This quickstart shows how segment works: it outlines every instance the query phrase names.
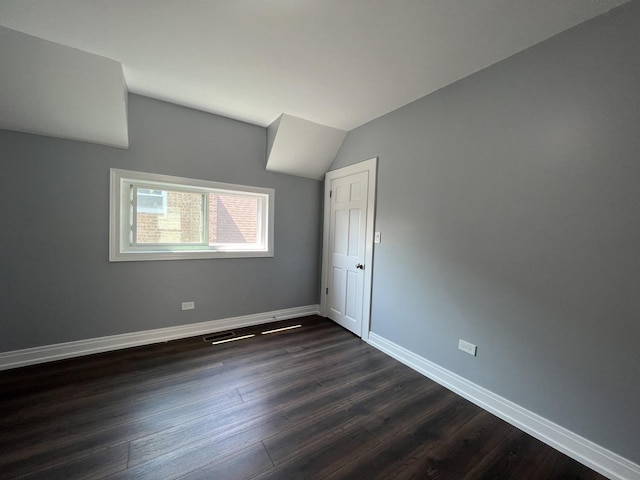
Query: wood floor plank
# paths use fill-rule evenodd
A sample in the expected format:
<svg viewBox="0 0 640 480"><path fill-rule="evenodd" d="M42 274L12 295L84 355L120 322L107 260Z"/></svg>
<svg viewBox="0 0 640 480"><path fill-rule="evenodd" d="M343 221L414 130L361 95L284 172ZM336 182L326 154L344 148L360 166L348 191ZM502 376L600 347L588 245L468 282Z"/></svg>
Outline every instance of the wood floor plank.
<svg viewBox="0 0 640 480"><path fill-rule="evenodd" d="M202 480L223 479L248 480L264 472L272 470L273 465L262 443L252 445L238 452L234 456L226 457L221 460L204 466L179 478L182 480Z"/></svg>
<svg viewBox="0 0 640 480"><path fill-rule="evenodd" d="M391 381L401 383L407 381L407 377L414 378L413 372L405 368L401 374L391 368L375 371L364 378L360 378L331 389L322 386L313 379L305 379L303 383L294 383L285 388L272 391L248 403L232 407L201 418L194 422L186 422L178 427L169 429L132 442L131 449L130 466L137 465L195 443L208 437L227 434L245 429L258 429L261 433L261 438L269 437L308 419L350 403L368 395L373 396L378 395L378 387Z"/></svg>
<svg viewBox="0 0 640 480"><path fill-rule="evenodd" d="M235 388L217 393L213 390L192 397L184 396L159 398L154 402L119 404L100 403L91 408L81 409L76 412L64 413L53 410L49 416L42 418L38 415L39 423L30 422L14 427L5 427L0 419L0 427L7 432L3 435L6 441L0 446L0 453L4 456L8 455L10 450L37 448L42 443L49 443L50 434L54 433L61 437L85 437L99 431L114 429L121 432L131 431L130 435L134 435L141 429L168 427L231 405L243 403ZM60 400L54 403L61 404Z"/></svg>
<svg viewBox="0 0 640 480"><path fill-rule="evenodd" d="M28 397L29 403L16 407L10 404L1 404L9 413L2 420L3 425L10 427L14 424L25 426L30 422L38 423L55 415L59 416L68 414L77 415L84 411L95 411L95 404L109 405L111 409L119 406L125 411L130 409L130 403L151 396L159 394L165 395L173 390L178 390L183 386L209 378L223 365L220 361L212 364L183 370L184 366L173 366L176 370L169 376L165 375L154 377L155 373L151 371L146 372L146 380L126 378L115 379L110 375L105 379L105 383L99 388L95 388L96 381L79 383L75 381L64 391L56 390L49 393L48 397L56 396L65 399L65 402L47 403ZM47 397L40 397L41 400Z"/></svg>
<svg viewBox="0 0 640 480"><path fill-rule="evenodd" d="M358 455L369 449L371 444L377 443L377 439L363 428L348 428L335 434L329 441L319 445L315 444L299 451L299 455L289 461L277 466L273 469L255 477L256 480L278 480L285 479L290 480L319 478L325 478L345 461L346 453L350 455ZM352 477L356 478L370 478L368 477Z"/></svg>
<svg viewBox="0 0 640 480"><path fill-rule="evenodd" d="M313 364L294 364L285 369L280 368L275 374L265 374L261 380L238 388L243 400L248 401L274 391L293 384L299 380L305 381L311 378L315 381L328 388L359 380L370 374L395 365L389 361L388 357L378 356L370 350L359 356L356 360L345 365L343 360L349 355L354 355L348 350L334 352L334 359L330 364L321 366L317 365L313 369Z"/></svg>
<svg viewBox="0 0 640 480"><path fill-rule="evenodd" d="M387 479L396 476L410 464L414 463L419 451L446 438L456 425L465 423L479 413L479 409L465 401L459 401L452 392L445 392L434 401L422 402L413 401L387 410L381 415L364 425L379 441L381 445L367 451L363 456L353 457L344 463L345 465L330 478L357 478L365 474L372 478Z"/></svg>
<svg viewBox="0 0 640 480"><path fill-rule="evenodd" d="M480 443L485 441L485 438L494 433L499 433L497 426L500 420L484 411L479 410L465 422L464 420L449 425L448 431L444 432L439 441L426 444L416 451L411 458L411 465L403 470L398 470L397 478L412 478L426 473L446 478L447 476L453 478L457 475L463 475L473 456L468 453L475 451Z"/></svg>
<svg viewBox="0 0 640 480"><path fill-rule="evenodd" d="M242 429L260 429L275 428L279 425L284 425L285 421L282 414L278 408L273 408L261 402L250 405L243 404L230 409L225 409L192 422L186 422L178 427L160 432L132 442L130 464L131 466L146 462L161 455L168 454L177 449L182 448L207 439L213 436L225 436ZM297 386L294 391L287 392L287 396L282 398L282 402L275 404L281 408L289 403L298 404L305 398L314 399L313 395L323 388L315 382L311 382L304 388Z"/></svg>
<svg viewBox="0 0 640 480"><path fill-rule="evenodd" d="M377 352L373 350L363 342L357 342L350 340L347 342L342 342L338 343L332 347L324 349L316 354L305 354L290 359L287 363L287 369L277 368L264 372L264 379L267 381L287 376L291 373L305 373L309 375L316 375L320 372L344 366L345 363L363 357L375 356Z"/></svg>
<svg viewBox="0 0 640 480"><path fill-rule="evenodd" d="M434 387L430 389L412 382L407 383L403 376L394 376L386 379L385 384L369 391L368 395L361 394L348 403L326 411L321 415L317 415L282 432L265 439L264 443L274 463L278 464L297 454L300 449L311 448L312 445L329 441L335 432L356 426L361 427L372 415L392 405L400 408L408 401L412 400L423 405L438 395L447 394L442 389Z"/></svg>
<svg viewBox="0 0 640 480"><path fill-rule="evenodd" d="M217 412L231 405L242 403L236 392L229 392L224 395L219 395L196 402L182 404L172 409L164 410L152 415L141 416L133 415L123 419L112 419L112 423L107 424L103 422L94 423L90 422L82 426L72 425L61 431L51 431L44 435L35 436L4 446L10 450L0 457L0 470L5 469L18 472L28 471L35 464L47 466L54 465L62 459L69 461L84 457L94 451L111 447L121 443L134 441L188 422L194 422L209 412Z"/></svg>
<svg viewBox="0 0 640 480"><path fill-rule="evenodd" d="M366 344L357 337L324 318L313 316L273 324L277 326L303 325L299 328L262 336L268 325L236 330L233 335L254 334L250 339L214 345L197 337L0 372L0 478L61 479L85 478L132 479L240 479L253 480L311 478L355 479L436 479L440 480L547 479L602 480L602 476L545 445Z"/></svg>
<svg viewBox="0 0 640 480"><path fill-rule="evenodd" d="M26 480L41 479L54 480L97 479L102 478L114 472L125 470L128 453L128 444L121 444L112 448L104 449L92 454L83 456L69 460L62 458L58 462L53 465L47 465L45 469L40 465L35 464L29 472L21 475L17 475L13 471L2 477L6 479Z"/></svg>

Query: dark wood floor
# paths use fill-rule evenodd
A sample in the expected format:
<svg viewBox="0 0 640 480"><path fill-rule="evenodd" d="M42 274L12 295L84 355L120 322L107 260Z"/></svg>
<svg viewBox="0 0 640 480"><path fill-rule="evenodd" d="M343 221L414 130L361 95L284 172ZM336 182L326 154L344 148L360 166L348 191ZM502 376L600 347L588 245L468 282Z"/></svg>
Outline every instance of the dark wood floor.
<svg viewBox="0 0 640 480"><path fill-rule="evenodd" d="M600 479L604 478L383 354L331 322L317 317L301 318L302 328L269 335L259 335L264 328L247 329L257 337L214 346L199 337L0 372L0 478L93 479L274 479L319 478L342 479Z"/></svg>

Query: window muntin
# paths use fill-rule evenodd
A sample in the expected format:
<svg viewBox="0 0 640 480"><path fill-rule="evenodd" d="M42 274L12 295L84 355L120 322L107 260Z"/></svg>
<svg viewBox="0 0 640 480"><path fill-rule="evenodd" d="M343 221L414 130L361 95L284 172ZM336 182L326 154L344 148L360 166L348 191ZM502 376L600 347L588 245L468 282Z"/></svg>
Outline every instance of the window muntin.
<svg viewBox="0 0 640 480"><path fill-rule="evenodd" d="M110 261L146 260L262 256L273 256L273 215L274 189L225 184L214 182L115 169L111 169L111 228Z"/></svg>

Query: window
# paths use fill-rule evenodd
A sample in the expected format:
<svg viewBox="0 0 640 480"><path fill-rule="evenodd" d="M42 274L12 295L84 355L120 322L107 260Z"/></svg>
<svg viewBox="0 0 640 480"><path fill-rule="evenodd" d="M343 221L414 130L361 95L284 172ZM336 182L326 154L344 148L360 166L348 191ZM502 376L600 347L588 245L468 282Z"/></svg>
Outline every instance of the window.
<svg viewBox="0 0 640 480"><path fill-rule="evenodd" d="M234 185L207 181L115 169L111 169L110 212L110 261L126 261L237 257L262 257L273 256L273 223L274 189Z"/></svg>
<svg viewBox="0 0 640 480"><path fill-rule="evenodd" d="M167 191L148 189L138 189L137 194L137 211L147 213L159 213L166 214L167 208Z"/></svg>

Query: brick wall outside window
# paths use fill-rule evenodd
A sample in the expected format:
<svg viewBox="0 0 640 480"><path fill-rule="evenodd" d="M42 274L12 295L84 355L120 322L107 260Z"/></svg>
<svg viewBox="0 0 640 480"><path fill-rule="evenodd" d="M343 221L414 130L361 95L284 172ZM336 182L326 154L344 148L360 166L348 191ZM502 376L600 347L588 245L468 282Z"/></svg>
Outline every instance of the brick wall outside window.
<svg viewBox="0 0 640 480"><path fill-rule="evenodd" d="M202 239L201 222L201 207L202 195L197 193L168 191L166 213L150 213L138 212L137 217L137 243L155 244L160 243L200 243ZM222 243L256 243L258 203L257 199L230 195L209 194L204 197L209 199L209 244Z"/></svg>

